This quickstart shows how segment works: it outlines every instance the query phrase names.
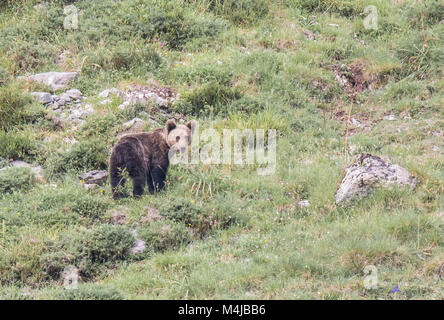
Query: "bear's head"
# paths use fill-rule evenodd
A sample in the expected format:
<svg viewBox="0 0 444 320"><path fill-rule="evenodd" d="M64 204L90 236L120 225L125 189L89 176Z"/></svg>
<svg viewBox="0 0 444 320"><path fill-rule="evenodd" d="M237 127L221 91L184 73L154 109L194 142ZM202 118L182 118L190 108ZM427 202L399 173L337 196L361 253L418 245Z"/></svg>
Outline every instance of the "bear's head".
<svg viewBox="0 0 444 320"><path fill-rule="evenodd" d="M196 121L192 120L185 125L180 124L176 124L175 119L171 119L166 122L167 142L168 146L173 150L183 153L186 151L187 147L191 142L194 129L196 125Z"/></svg>

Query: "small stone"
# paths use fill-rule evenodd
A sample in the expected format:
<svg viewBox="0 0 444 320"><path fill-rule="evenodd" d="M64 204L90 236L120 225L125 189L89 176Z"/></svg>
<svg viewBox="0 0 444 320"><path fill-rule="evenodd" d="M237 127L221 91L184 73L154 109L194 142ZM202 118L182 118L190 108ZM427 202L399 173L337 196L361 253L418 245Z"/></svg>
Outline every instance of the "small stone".
<svg viewBox="0 0 444 320"><path fill-rule="evenodd" d="M90 190L95 189L99 187L99 185L95 184L83 184L84 188L88 190Z"/></svg>
<svg viewBox="0 0 444 320"><path fill-rule="evenodd" d="M69 94L65 93L64 93L60 95L60 100L65 100L63 101L67 102L71 101L71 98Z"/></svg>
<svg viewBox="0 0 444 320"><path fill-rule="evenodd" d="M396 118L392 113L391 115L385 116L382 118L385 120L392 121L396 120Z"/></svg>
<svg viewBox="0 0 444 320"><path fill-rule="evenodd" d="M61 107L65 105L66 104L66 100L62 99L60 99L54 104L57 108L60 107Z"/></svg>
<svg viewBox="0 0 444 320"><path fill-rule="evenodd" d="M298 202L299 207L301 208L308 207L309 205L309 200L302 200Z"/></svg>
<svg viewBox="0 0 444 320"><path fill-rule="evenodd" d="M71 89L65 92L65 94L66 94L71 98L76 99L80 99L82 98L82 94L79 90L75 89Z"/></svg>

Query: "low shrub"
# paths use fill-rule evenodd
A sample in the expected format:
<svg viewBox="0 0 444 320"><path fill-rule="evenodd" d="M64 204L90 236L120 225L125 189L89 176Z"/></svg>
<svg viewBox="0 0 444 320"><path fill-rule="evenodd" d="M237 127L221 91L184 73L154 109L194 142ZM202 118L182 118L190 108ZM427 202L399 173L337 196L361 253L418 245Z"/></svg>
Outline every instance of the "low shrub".
<svg viewBox="0 0 444 320"><path fill-rule="evenodd" d="M10 193L19 190L29 190L34 184L34 176L29 168L17 167L19 168L8 168L0 171L0 194Z"/></svg>
<svg viewBox="0 0 444 320"><path fill-rule="evenodd" d="M64 300L121 300L125 298L122 295L116 288L94 284L95 285L89 285L81 284L76 289L59 291L56 295L57 299Z"/></svg>
<svg viewBox="0 0 444 320"><path fill-rule="evenodd" d="M78 268L80 276L86 278L91 278L110 267L114 266L117 262L125 260L130 258L130 249L135 243L134 237L130 231L121 226L117 226L105 224L95 228L83 230L79 233L67 235L57 242L49 245L50 251L41 257L41 261L42 267L48 277L57 279L65 267L72 265Z"/></svg>
<svg viewBox="0 0 444 320"><path fill-rule="evenodd" d="M19 132L11 131L6 132L4 131L0 131L0 157L5 159L22 160L29 160L33 159L38 151L37 143L30 138L28 132L24 131Z"/></svg>
<svg viewBox="0 0 444 320"><path fill-rule="evenodd" d="M74 144L70 150L62 153L58 153L47 161L47 173L50 178L57 178L69 171L87 171L95 169L106 169L107 165L109 148L100 138L95 138L93 139L87 140Z"/></svg>
<svg viewBox="0 0 444 320"><path fill-rule="evenodd" d="M218 15L221 15L226 18L237 24L251 24L258 21L263 18L266 17L270 10L269 7L269 1L265 0L213 0L208 2L208 10Z"/></svg>
<svg viewBox="0 0 444 320"><path fill-rule="evenodd" d="M231 87L214 82L210 82L198 88L196 88L190 92L184 93L181 98L175 106L178 111L185 114L200 115L206 115L211 114L215 115L220 114L227 114L229 110L228 106L232 101L242 98L242 91L237 87Z"/></svg>
<svg viewBox="0 0 444 320"><path fill-rule="evenodd" d="M147 227L138 230L138 234L140 238L146 242L146 244L154 249L154 251L162 251L170 249L178 249L181 245L185 244L191 240L191 237L187 229L183 223L181 223L169 220L169 221L162 220L160 221L156 221L152 223Z"/></svg>
<svg viewBox="0 0 444 320"><path fill-rule="evenodd" d="M42 109L32 105L32 97L28 94L24 93L16 84L8 84L0 88L0 130L8 131L17 125L35 120L43 115Z"/></svg>

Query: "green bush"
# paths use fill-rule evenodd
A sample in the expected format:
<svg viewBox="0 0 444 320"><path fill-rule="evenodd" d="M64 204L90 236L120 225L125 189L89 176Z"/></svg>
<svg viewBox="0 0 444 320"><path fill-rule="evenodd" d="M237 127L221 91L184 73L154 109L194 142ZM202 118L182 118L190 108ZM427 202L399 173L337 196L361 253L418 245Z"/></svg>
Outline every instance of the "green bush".
<svg viewBox="0 0 444 320"><path fill-rule="evenodd" d="M9 74L6 69L1 66L0 67L0 86L4 85L8 81L10 77Z"/></svg>
<svg viewBox="0 0 444 320"><path fill-rule="evenodd" d="M87 171L95 169L106 169L107 165L109 148L100 138L95 138L93 139L87 140L74 144L70 150L63 153L58 153L52 158L48 159L47 164L47 172L49 177L59 177L69 171Z"/></svg>
<svg viewBox="0 0 444 320"><path fill-rule="evenodd" d="M269 1L265 0L208 0L208 9L212 12L218 15L221 15L237 24L251 24L265 17L269 12Z"/></svg>
<svg viewBox="0 0 444 320"><path fill-rule="evenodd" d="M185 244L191 240L191 237L187 229L184 224L179 222L171 221L160 220L152 223L147 227L138 229L138 233L139 237L146 242L147 246L151 247L156 251L162 251L170 249L178 249L181 245Z"/></svg>
<svg viewBox="0 0 444 320"><path fill-rule="evenodd" d="M98 198L90 195L85 196L77 199L73 199L72 203L70 207L73 211L78 213L83 216L89 218L93 220L100 219L109 207L110 203L102 198Z"/></svg>
<svg viewBox="0 0 444 320"><path fill-rule="evenodd" d="M0 88L0 130L9 131L13 126L32 121L42 116L42 109L33 107L32 104L32 97L28 94L23 93L21 89L15 84L9 84Z"/></svg>
<svg viewBox="0 0 444 320"><path fill-rule="evenodd" d="M89 117L84 124L80 127L79 132L79 137L83 139L92 137L97 136L108 137L106 136L112 135L112 128L116 125L117 119L114 114L110 112L104 115L99 114L95 114Z"/></svg>
<svg viewBox="0 0 444 320"><path fill-rule="evenodd" d="M157 8L152 6L142 14L134 25L139 34L144 38L151 38L158 37L160 43L165 43L169 47L173 49L180 49L188 42L195 39L207 40L214 38L219 34L228 28L226 21L209 16L198 16L185 12L183 7L178 7L173 4L168 8Z"/></svg>
<svg viewBox="0 0 444 320"><path fill-rule="evenodd" d="M375 4L368 1L344 0L285 0L285 2L289 7L294 8L301 9L309 13L314 12L323 12L327 11L333 13L337 13L345 17L349 17L358 15L363 12L364 8L368 5Z"/></svg>
<svg viewBox="0 0 444 320"><path fill-rule="evenodd" d="M105 70L129 70L137 68L143 68L146 70L150 70L158 68L161 64L162 60L160 56L153 47L145 44L129 46L127 42L120 42L113 46L101 47L95 50L86 51L84 55L88 57L83 70L86 74L94 74L98 68Z"/></svg>
<svg viewBox="0 0 444 320"><path fill-rule="evenodd" d="M42 268L46 271L48 276L54 279L58 278L65 267L69 265L73 265L79 269L80 276L90 278L97 275L108 267L112 267L116 263L130 258L130 248L135 245L135 240L131 232L121 226L117 226L106 224L95 228L83 230L81 233L67 235L57 242L49 246L50 252L42 256L41 260Z"/></svg>
<svg viewBox="0 0 444 320"><path fill-rule="evenodd" d="M26 132L0 131L0 156L1 158L17 160L28 160L33 159L37 152L38 148L36 142L32 140Z"/></svg>
<svg viewBox="0 0 444 320"><path fill-rule="evenodd" d="M0 194L10 193L19 190L29 190L34 184L34 176L29 168L17 167L19 168L10 168L4 169L0 171Z"/></svg>
<svg viewBox="0 0 444 320"><path fill-rule="evenodd" d="M120 292L116 288L112 287L104 286L96 284L88 285L82 284L75 289L59 291L59 293L55 296L60 300L121 300L124 298Z"/></svg>
<svg viewBox="0 0 444 320"><path fill-rule="evenodd" d="M207 115L211 113L215 115L220 114L227 114L229 111L229 106L232 101L242 98L242 93L240 89L236 87L231 87L213 82L211 82L184 94L175 106L178 111L185 114L200 115Z"/></svg>

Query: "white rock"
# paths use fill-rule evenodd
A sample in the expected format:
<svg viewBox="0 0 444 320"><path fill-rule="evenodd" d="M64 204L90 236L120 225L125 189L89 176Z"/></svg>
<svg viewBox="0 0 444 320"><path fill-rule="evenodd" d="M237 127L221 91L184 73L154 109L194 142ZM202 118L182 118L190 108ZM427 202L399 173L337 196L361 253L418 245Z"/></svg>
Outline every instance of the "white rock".
<svg viewBox="0 0 444 320"><path fill-rule="evenodd" d="M78 72L47 72L45 73L36 74L28 76L27 79L33 81L37 82L42 83L49 86L54 90L64 89L67 84L78 77Z"/></svg>
<svg viewBox="0 0 444 320"><path fill-rule="evenodd" d="M392 113L391 115L385 116L382 118L385 120L392 121L396 120L396 118Z"/></svg>
<svg viewBox="0 0 444 320"><path fill-rule="evenodd" d="M413 189L419 181L416 178L412 177L407 170L397 165L395 165L378 157L368 154L361 154L355 163L345 169L345 175L335 195L336 204L342 203L346 203L353 199L367 196L372 192L375 187L383 187L388 188L395 185L400 186L408 186Z"/></svg>
<svg viewBox="0 0 444 320"><path fill-rule="evenodd" d="M307 207L309 206L309 200L302 200L298 202L298 204L300 208Z"/></svg>
<svg viewBox="0 0 444 320"><path fill-rule="evenodd" d="M140 239L136 239L136 243L135 246L130 249L130 252L133 254L138 254L144 252L146 249L146 245L145 241L144 241Z"/></svg>

